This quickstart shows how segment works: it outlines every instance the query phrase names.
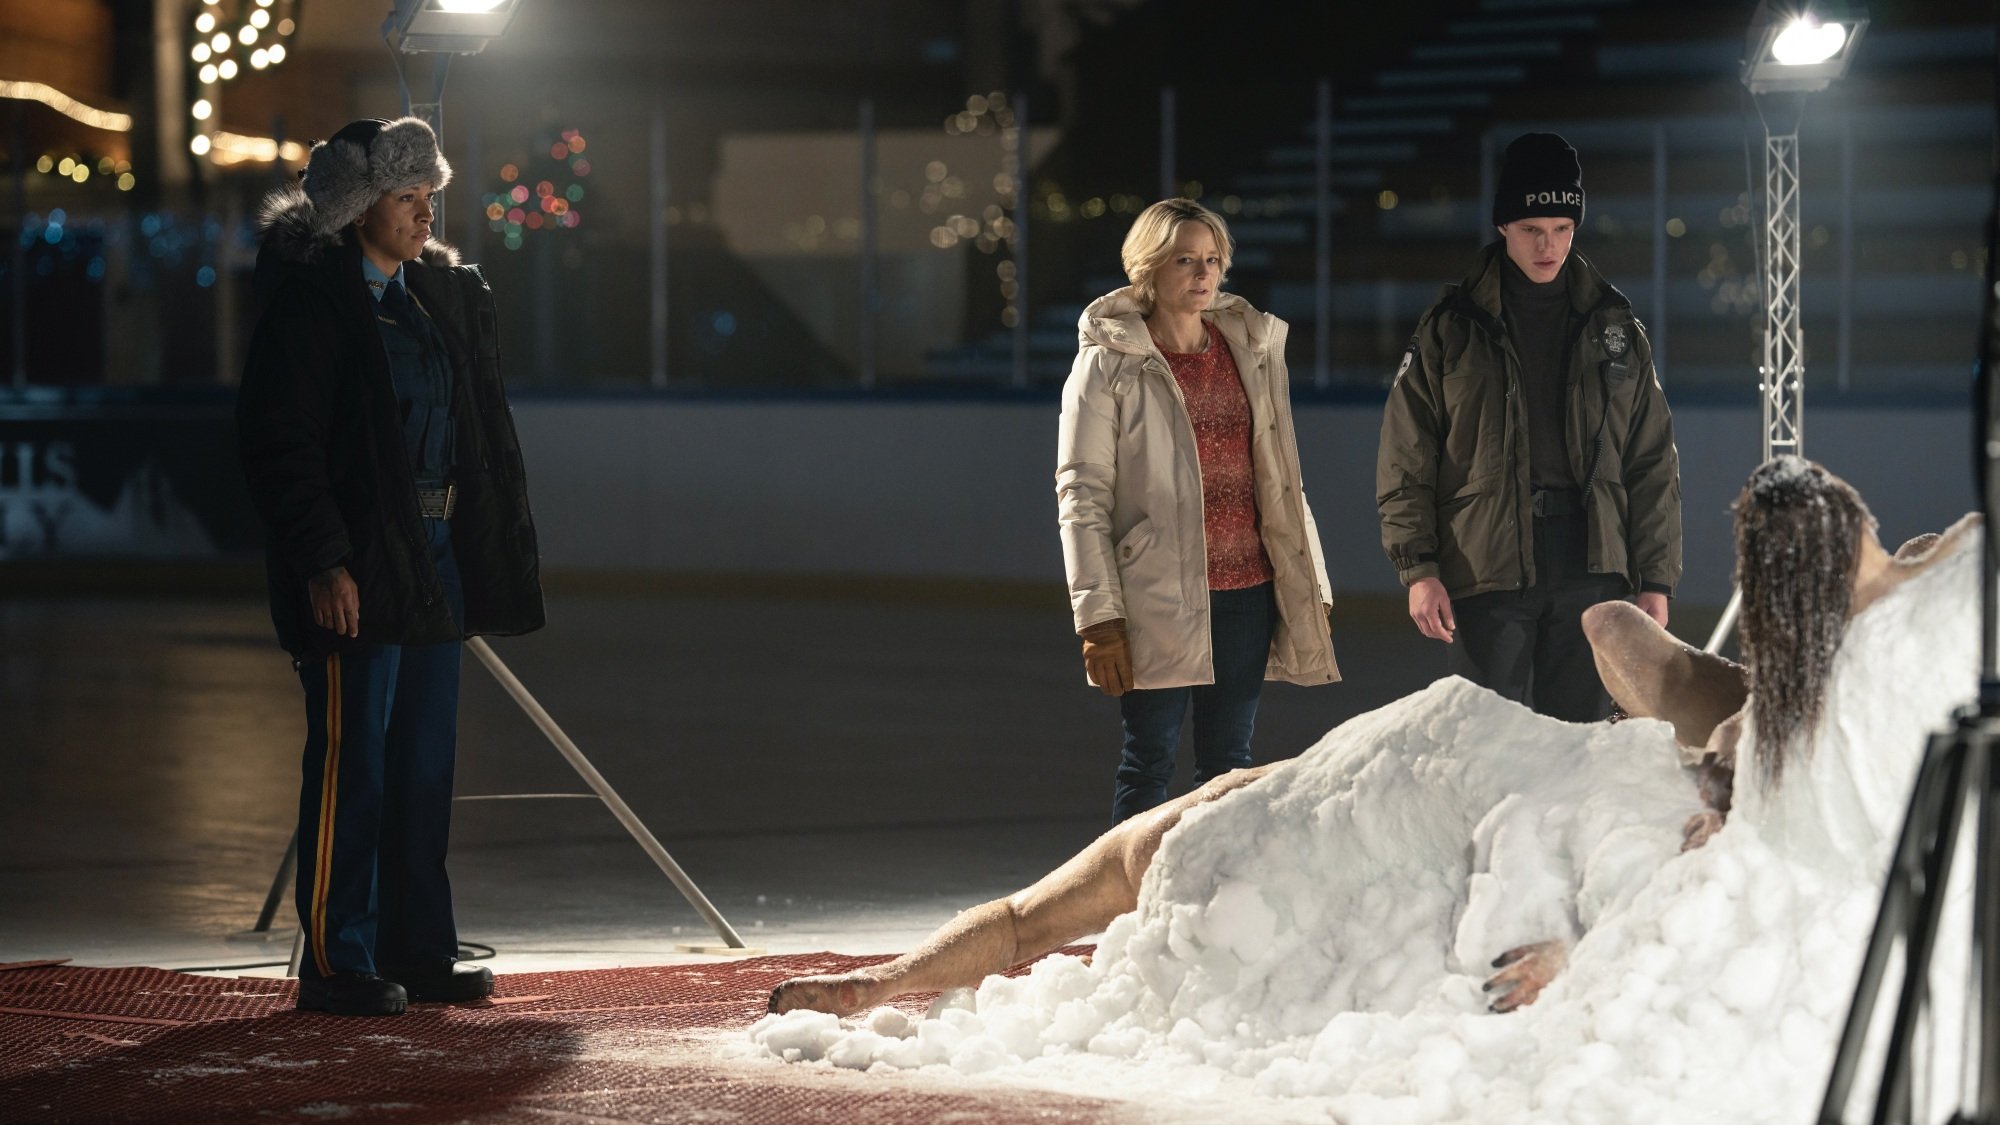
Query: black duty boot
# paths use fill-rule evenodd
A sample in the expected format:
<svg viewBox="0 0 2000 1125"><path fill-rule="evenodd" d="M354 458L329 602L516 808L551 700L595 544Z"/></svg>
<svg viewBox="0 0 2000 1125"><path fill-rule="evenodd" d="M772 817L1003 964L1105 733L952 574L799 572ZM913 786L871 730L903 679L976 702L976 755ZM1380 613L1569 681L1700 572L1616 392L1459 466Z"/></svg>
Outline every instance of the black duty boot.
<svg viewBox="0 0 2000 1125"><path fill-rule="evenodd" d="M440 960L427 965L404 968L384 968L385 974L403 987L411 1001L457 1003L483 999L493 994L494 975L485 967L448 960Z"/></svg>
<svg viewBox="0 0 2000 1125"><path fill-rule="evenodd" d="M298 1010L316 1011L345 1016L377 1016L403 1014L409 998L402 986L372 973L358 972L341 972L328 977L300 978L297 1005Z"/></svg>

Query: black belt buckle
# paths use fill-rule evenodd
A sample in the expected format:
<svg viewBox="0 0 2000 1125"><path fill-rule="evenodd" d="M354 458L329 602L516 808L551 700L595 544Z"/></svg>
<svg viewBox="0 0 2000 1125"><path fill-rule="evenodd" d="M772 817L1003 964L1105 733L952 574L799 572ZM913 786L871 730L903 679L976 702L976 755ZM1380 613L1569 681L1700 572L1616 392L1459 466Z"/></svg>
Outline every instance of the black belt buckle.
<svg viewBox="0 0 2000 1125"><path fill-rule="evenodd" d="M1546 490L1538 489L1532 491L1532 511L1536 518L1577 515L1581 510L1579 494L1571 490Z"/></svg>

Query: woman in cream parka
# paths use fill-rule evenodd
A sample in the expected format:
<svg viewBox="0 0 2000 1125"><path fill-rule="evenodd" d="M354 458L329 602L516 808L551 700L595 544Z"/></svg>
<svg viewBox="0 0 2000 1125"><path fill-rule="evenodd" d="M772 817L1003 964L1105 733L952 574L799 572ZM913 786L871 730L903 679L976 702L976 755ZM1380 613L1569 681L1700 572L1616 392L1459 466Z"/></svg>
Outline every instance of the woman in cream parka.
<svg viewBox="0 0 2000 1125"><path fill-rule="evenodd" d="M1183 720L1193 705L1196 784L1250 763L1250 740L1263 679L1320 685L1340 678L1328 629L1331 595L1315 524L1302 489L1283 349L1288 326L1221 288L1234 246L1223 219L1191 200L1171 198L1145 210L1127 235L1121 256L1131 284L1091 303L1079 320L1080 352L1064 388L1056 476L1060 529L1075 624L1090 681L1120 701L1125 736L1114 796L1114 822L1164 802Z"/></svg>

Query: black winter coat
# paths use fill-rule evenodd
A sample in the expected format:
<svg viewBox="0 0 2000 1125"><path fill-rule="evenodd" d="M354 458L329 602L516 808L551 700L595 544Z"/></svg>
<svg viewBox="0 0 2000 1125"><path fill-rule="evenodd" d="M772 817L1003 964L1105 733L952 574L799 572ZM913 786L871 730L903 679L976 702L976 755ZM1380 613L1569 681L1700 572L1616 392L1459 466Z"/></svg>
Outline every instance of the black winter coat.
<svg viewBox="0 0 2000 1125"><path fill-rule="evenodd" d="M274 193L265 204L256 280L258 318L237 401L239 452L252 499L265 525L271 612L281 646L304 659L373 643L430 644L478 634L513 635L538 629L545 621L536 541L518 441L497 364L497 319L492 293L475 267L458 265L455 252L434 240L404 271L407 287L442 330L454 370L452 413L458 437L451 477L459 490L450 532L465 592L465 621L454 623L427 547L387 354L377 329L375 303L363 279L359 246L349 237L317 235L311 227L311 205L296 185ZM359 638L343 638L313 623L307 579L335 566L345 566L360 590Z"/></svg>

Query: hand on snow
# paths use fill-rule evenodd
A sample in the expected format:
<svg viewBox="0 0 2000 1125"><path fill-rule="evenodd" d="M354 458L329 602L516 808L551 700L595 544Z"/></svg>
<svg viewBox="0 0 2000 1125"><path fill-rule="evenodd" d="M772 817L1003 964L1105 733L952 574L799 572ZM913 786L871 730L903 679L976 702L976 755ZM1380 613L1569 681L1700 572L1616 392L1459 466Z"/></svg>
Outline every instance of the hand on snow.
<svg viewBox="0 0 2000 1125"><path fill-rule="evenodd" d="M1114 619L1091 625L1081 632L1083 657L1089 677L1106 695L1119 696L1133 687L1133 667L1123 619Z"/></svg>
<svg viewBox="0 0 2000 1125"><path fill-rule="evenodd" d="M1561 972L1567 962L1568 942L1556 939L1509 949L1494 960L1493 967L1499 970L1483 985L1486 992L1498 994L1488 1007L1494 1013L1506 1013L1533 1002L1544 988Z"/></svg>

